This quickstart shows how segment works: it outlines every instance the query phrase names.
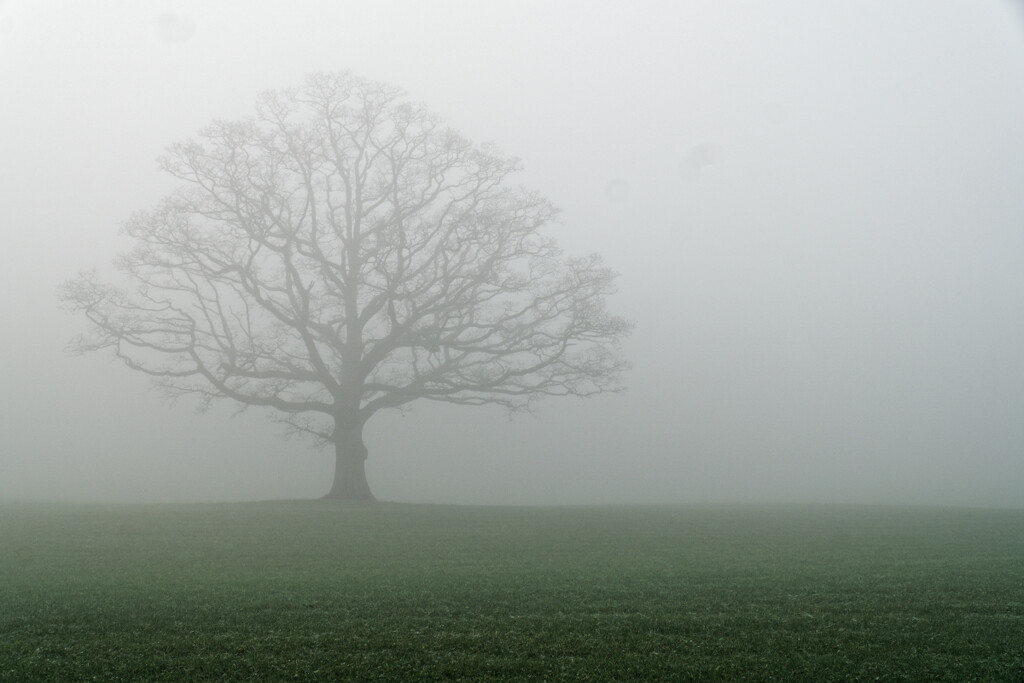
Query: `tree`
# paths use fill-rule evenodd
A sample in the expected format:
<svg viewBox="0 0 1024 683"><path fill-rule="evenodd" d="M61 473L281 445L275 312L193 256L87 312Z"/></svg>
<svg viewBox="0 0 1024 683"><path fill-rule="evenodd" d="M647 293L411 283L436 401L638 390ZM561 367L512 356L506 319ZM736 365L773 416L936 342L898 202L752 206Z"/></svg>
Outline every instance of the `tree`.
<svg viewBox="0 0 1024 683"><path fill-rule="evenodd" d="M597 255L567 259L553 240L539 231L556 217L557 210L537 193L508 184L521 165L487 145L473 145L394 87L338 73L310 76L302 87L262 94L250 119L210 124L194 139L172 145L158 163L183 186L149 211L134 213L123 227L135 246L115 261L126 282L117 288L86 272L61 286L64 303L87 317L90 331L72 345L78 352L109 349L129 367L146 374L171 395L197 394L206 406L215 398L271 409L290 429L334 446L338 463L329 497L372 501L364 467L363 427L374 414L422 399L469 405L497 404L515 412L546 395L586 396L621 389L619 374L626 366L617 345L632 325L606 311L605 296L612 291L614 276Z"/></svg>

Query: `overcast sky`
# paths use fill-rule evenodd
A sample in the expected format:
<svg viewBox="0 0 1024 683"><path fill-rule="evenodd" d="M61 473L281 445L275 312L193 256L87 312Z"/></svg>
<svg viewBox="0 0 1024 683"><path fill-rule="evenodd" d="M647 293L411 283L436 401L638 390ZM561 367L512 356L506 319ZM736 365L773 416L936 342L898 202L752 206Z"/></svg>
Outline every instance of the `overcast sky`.
<svg viewBox="0 0 1024 683"><path fill-rule="evenodd" d="M111 274L122 220L175 187L156 167L155 156L213 119L245 117L258 91L300 83L307 72L342 69L401 86L474 141L491 141L526 164L520 179L564 209L552 232L570 253L600 252L622 275L612 307L638 324L625 349L634 363L626 393L584 401L555 398L541 403L538 415L509 420L498 410L421 404L406 416L381 414L368 425L368 478L382 500L476 503L843 502L1024 506L1024 10L1006 1L604 2L196 2L0 0L0 499L174 501L316 497L328 491L334 456L285 439L259 411L235 417L228 407L197 416L187 399L169 405L144 380L106 356L70 357L63 349L85 322L59 310L54 290L82 268Z"/></svg>

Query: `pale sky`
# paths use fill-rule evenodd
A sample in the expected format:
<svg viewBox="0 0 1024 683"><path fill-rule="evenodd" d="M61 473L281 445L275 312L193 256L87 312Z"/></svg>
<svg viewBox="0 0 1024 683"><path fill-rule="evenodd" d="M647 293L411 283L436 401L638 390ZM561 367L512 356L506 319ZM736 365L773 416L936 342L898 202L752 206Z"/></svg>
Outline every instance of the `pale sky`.
<svg viewBox="0 0 1024 683"><path fill-rule="evenodd" d="M626 393L584 401L551 398L535 415L508 420L499 410L419 404L409 415L377 415L367 429L369 483L380 500L518 504L766 501L1024 506L1024 13L1018 1L406 2L0 1L0 500L194 501L317 497L329 488L334 455L285 439L258 410L233 418L229 405L198 416L187 399L169 405L139 377L107 356L71 357L63 349L85 322L58 309L56 287L83 268L111 275L122 220L175 188L156 168L155 157L214 118L243 118L260 90L298 84L308 72L343 69L401 86L474 141L492 141L526 165L519 181L547 196L564 210L550 230L570 253L600 252L622 276L611 308L635 320Z"/></svg>

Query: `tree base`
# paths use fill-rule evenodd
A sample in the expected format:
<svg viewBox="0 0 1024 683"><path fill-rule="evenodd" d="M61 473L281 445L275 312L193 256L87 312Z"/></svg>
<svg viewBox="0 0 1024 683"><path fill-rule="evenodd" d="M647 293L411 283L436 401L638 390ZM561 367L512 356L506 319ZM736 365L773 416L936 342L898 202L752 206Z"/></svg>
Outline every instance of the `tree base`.
<svg viewBox="0 0 1024 683"><path fill-rule="evenodd" d="M324 499L348 502L376 502L368 484L365 471L365 463L367 451L358 435L348 444L349 448L343 448L340 443L336 450L336 466L334 479L330 491L325 495Z"/></svg>
<svg viewBox="0 0 1024 683"><path fill-rule="evenodd" d="M338 493L331 491L317 500L332 502L356 503L371 504L379 502L370 492L363 496L355 496L342 493Z"/></svg>

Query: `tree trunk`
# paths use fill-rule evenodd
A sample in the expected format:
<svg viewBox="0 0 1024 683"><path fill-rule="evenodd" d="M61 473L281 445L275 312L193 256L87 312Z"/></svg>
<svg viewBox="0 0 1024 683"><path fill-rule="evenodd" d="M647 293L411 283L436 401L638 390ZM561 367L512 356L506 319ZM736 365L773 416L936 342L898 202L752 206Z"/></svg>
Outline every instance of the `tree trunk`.
<svg viewBox="0 0 1024 683"><path fill-rule="evenodd" d="M361 429L335 432L336 468L332 488L325 498L335 500L372 502L376 500L370 490L365 473L365 462L368 452L362 440Z"/></svg>

